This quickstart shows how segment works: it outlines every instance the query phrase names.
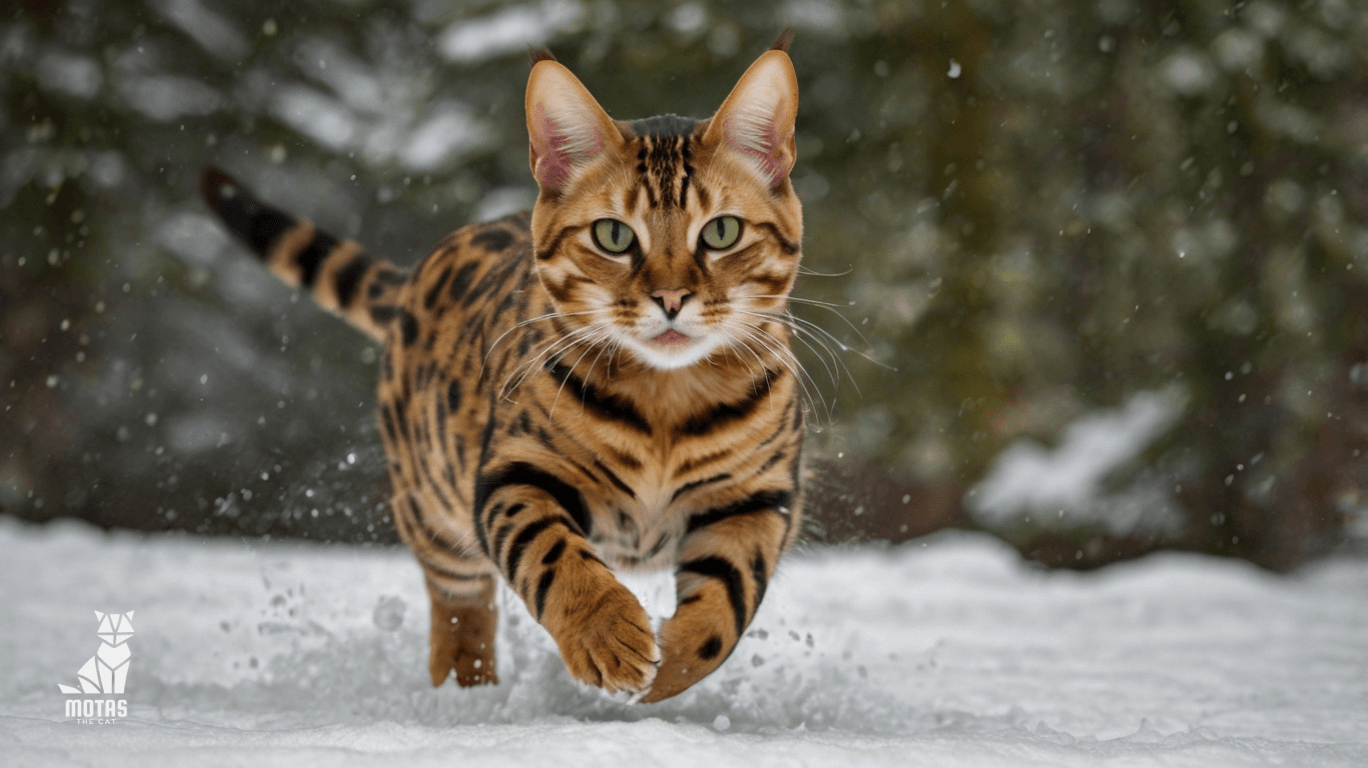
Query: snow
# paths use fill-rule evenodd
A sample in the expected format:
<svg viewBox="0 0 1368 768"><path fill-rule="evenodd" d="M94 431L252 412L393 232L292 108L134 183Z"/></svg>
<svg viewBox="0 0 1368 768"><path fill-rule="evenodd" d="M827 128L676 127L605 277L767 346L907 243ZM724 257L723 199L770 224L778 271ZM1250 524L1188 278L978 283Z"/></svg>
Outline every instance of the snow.
<svg viewBox="0 0 1368 768"><path fill-rule="evenodd" d="M501 9L481 18L463 19L454 23L441 33L436 44L440 54L449 61L467 64L482 62L509 53L543 45L558 32L574 28L585 14L584 6L574 0L543 0L538 4L521 5Z"/></svg>
<svg viewBox="0 0 1368 768"><path fill-rule="evenodd" d="M1170 87L1181 95L1190 97L1200 95L1212 87L1216 80L1215 74L1202 53L1188 49L1182 49L1166 58L1161 67L1162 76Z"/></svg>
<svg viewBox="0 0 1368 768"><path fill-rule="evenodd" d="M452 157L488 147L490 135L488 127L474 116L469 108L457 102L450 102L432 109L429 117L414 129L406 144L398 153L406 167L420 172L437 170Z"/></svg>
<svg viewBox="0 0 1368 768"><path fill-rule="evenodd" d="M1241 72L1262 66L1265 55L1264 41L1256 34L1240 27L1231 27L1220 33L1212 42L1212 48L1222 67L1231 72Z"/></svg>
<svg viewBox="0 0 1368 768"><path fill-rule="evenodd" d="M250 51L250 44L233 23L196 0L153 0L150 4L182 31L207 51L225 61L230 62L242 59Z"/></svg>
<svg viewBox="0 0 1368 768"><path fill-rule="evenodd" d="M442 99L418 108L407 101L419 98L414 88L390 87L387 82L364 73L362 65L320 43L309 49L308 59L318 59L318 76L338 94L337 99L310 86L295 84L276 87L269 106L271 114L335 153L358 148L368 162L380 165L396 159L412 172L432 172L465 156L490 149L496 142L488 122L476 116L468 105L452 99Z"/></svg>
<svg viewBox="0 0 1368 768"><path fill-rule="evenodd" d="M774 12L779 25L790 25L805 31L821 34L841 34L845 32L847 25L845 9L839 4L826 0L787 0Z"/></svg>
<svg viewBox="0 0 1368 768"><path fill-rule="evenodd" d="M354 116L340 102L313 89L302 85L288 85L280 88L271 103L270 110L273 115L296 130L308 136L324 147L339 152L348 147L358 130Z"/></svg>
<svg viewBox="0 0 1368 768"><path fill-rule="evenodd" d="M46 89L70 95L78 98L89 99L97 94L103 82L103 75L98 63L87 57L53 48L46 51L37 62L35 74L39 84Z"/></svg>
<svg viewBox="0 0 1368 768"><path fill-rule="evenodd" d="M484 194L475 206L475 210L471 218L472 221L490 221L506 215L530 208L536 199L536 187L505 187L493 189Z"/></svg>
<svg viewBox="0 0 1368 768"><path fill-rule="evenodd" d="M482 689L431 688L426 679L426 607L416 564L401 550L102 533L70 522L36 529L0 518L0 659L0 762L7 766L70 765L494 765L791 766L903 765L1121 766L1362 765L1368 763L1368 563L1345 558L1323 562L1290 577L1275 577L1243 563L1168 553L1089 575L1032 570L996 539L947 533L895 548L808 549L787 557L751 630L724 667L690 691L660 705L633 705L570 682L549 638L505 592L499 646L501 685ZM70 684L98 646L93 610L135 614L127 688L128 716L106 725L83 725L65 717L60 684ZM648 606L668 602L668 578L634 579Z"/></svg>
<svg viewBox="0 0 1368 768"><path fill-rule="evenodd" d="M129 73L114 80L115 87L128 106L152 120L164 122L188 116L209 114L223 107L227 100L216 90L191 77L167 74L152 74L146 75Z"/></svg>
<svg viewBox="0 0 1368 768"><path fill-rule="evenodd" d="M1110 474L1134 460L1151 444L1174 426L1184 411L1189 396L1180 385L1164 389L1136 392L1122 407L1086 414L1063 429L1057 446L1050 450L1027 438L1016 441L998 456L986 476L973 488L966 501L976 519L991 528L1001 528L1021 516L1035 514L1038 523L1072 529L1093 522L1120 536L1136 530L1176 530L1182 525L1182 515L1171 505L1166 490L1142 483L1106 498L1102 490Z"/></svg>

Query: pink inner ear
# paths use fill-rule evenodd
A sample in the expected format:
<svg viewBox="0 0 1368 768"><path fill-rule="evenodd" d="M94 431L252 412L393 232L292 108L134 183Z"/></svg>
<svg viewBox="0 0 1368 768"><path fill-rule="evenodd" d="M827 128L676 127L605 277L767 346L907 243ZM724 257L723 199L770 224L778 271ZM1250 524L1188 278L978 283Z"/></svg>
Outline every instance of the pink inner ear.
<svg viewBox="0 0 1368 768"><path fill-rule="evenodd" d="M789 168L786 162L784 150L793 132L793 126L788 124L788 130L782 137L779 132L784 111L784 99L778 99L771 117L763 121L758 132L755 125L736 125L738 116L733 115L725 118L724 123L727 145L733 150L755 160L763 176L771 187L778 186L788 174ZM738 136L749 140L743 143Z"/></svg>
<svg viewBox="0 0 1368 768"><path fill-rule="evenodd" d="M532 147L537 157L536 172L537 179L540 184L551 189L560 190L568 184L576 160L595 154L603 143L596 126L588 126L593 135L587 146L575 146L570 134L561 128L547 112L544 105L540 102L536 105L534 118L538 129L532 137Z"/></svg>

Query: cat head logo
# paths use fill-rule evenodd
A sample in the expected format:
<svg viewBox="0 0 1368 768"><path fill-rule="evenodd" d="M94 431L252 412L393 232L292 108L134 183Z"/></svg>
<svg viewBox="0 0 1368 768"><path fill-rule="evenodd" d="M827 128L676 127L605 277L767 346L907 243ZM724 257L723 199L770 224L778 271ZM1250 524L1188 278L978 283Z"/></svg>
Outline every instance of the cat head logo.
<svg viewBox="0 0 1368 768"><path fill-rule="evenodd" d="M99 625L96 633L102 642L95 654L78 671L79 688L58 684L62 693L70 695L91 694L123 694L130 664L131 652L126 642L135 634L132 623L133 611L122 614L95 612Z"/></svg>

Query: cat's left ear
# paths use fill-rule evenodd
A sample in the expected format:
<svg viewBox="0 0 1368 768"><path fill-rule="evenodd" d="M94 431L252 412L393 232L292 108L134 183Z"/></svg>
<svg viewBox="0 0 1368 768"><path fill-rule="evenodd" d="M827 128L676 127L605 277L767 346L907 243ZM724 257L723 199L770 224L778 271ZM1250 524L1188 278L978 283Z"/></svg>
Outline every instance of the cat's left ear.
<svg viewBox="0 0 1368 768"><path fill-rule="evenodd" d="M722 149L732 151L752 167L771 188L779 186L788 176L796 159L794 128L798 105L798 83L791 60L783 50L770 50L757 59L744 74L711 121L705 135L705 142L719 144Z"/></svg>
<svg viewBox="0 0 1368 768"><path fill-rule="evenodd" d="M575 173L601 155L605 150L623 144L623 138L611 119L580 81L566 68L553 59L541 59L536 62L529 78L525 104L530 143L530 166L541 188L560 191L566 187Z"/></svg>

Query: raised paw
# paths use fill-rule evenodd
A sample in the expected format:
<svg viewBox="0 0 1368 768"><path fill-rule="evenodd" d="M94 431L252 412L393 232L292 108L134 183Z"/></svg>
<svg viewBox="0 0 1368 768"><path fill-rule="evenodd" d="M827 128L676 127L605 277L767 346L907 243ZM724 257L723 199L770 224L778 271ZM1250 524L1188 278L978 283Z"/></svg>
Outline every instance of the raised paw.
<svg viewBox="0 0 1368 768"><path fill-rule="evenodd" d="M458 684L463 687L498 684L495 655L495 637L499 615L491 597L467 603L436 599L432 600L429 669L433 687L441 686L454 670Z"/></svg>
<svg viewBox="0 0 1368 768"><path fill-rule="evenodd" d="M611 693L624 692L637 693L650 687L655 678L661 658L648 616L635 597L624 587L614 582L595 602L584 610L570 615L555 634L563 660L572 676L579 681L600 687Z"/></svg>
<svg viewBox="0 0 1368 768"><path fill-rule="evenodd" d="M719 626L715 616L700 610L681 610L663 623L660 630L660 643L663 653L663 662L651 688L640 700L644 703L658 702L683 692L719 667L731 653L736 641L734 635Z"/></svg>

